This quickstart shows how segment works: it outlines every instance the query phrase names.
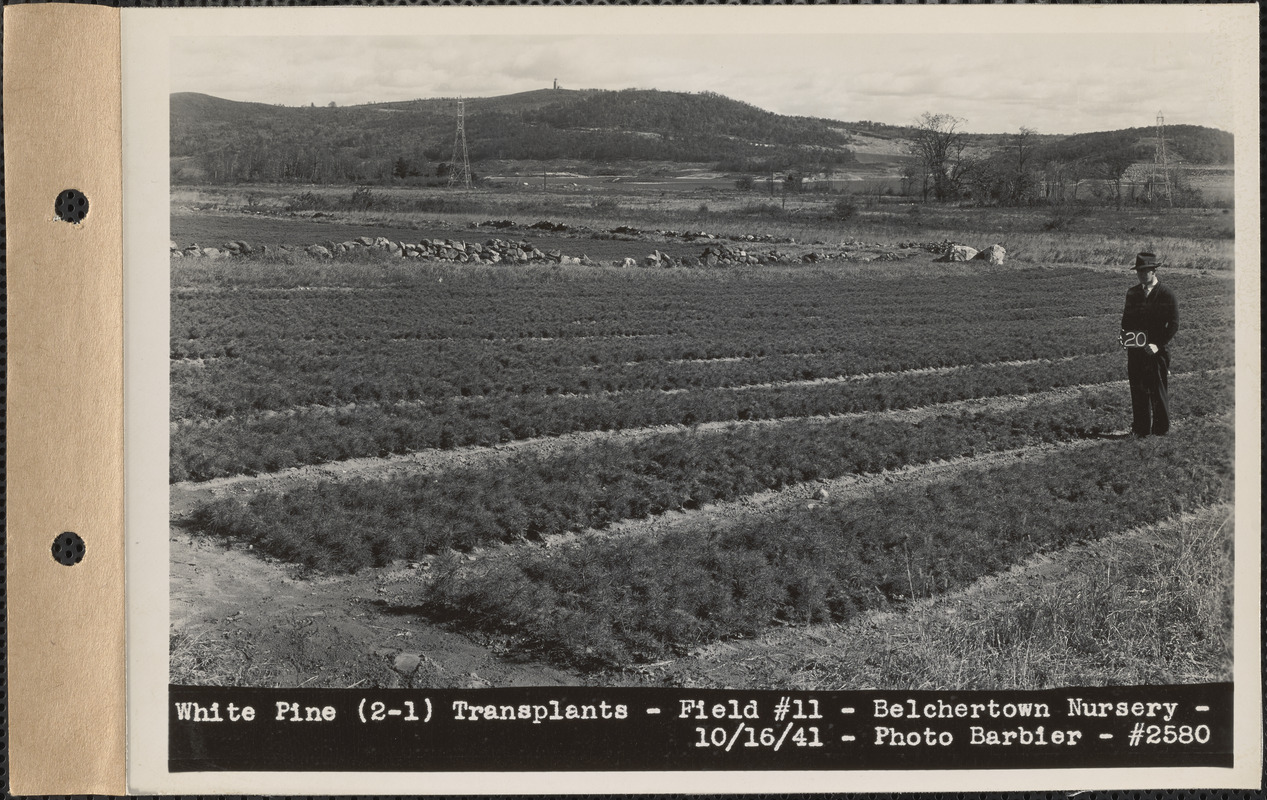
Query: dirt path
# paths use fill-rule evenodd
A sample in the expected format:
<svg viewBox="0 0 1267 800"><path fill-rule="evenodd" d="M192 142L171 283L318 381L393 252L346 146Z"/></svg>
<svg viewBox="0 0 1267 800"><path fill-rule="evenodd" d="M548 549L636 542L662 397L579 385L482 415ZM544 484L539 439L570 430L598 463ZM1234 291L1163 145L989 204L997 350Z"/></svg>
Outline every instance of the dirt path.
<svg viewBox="0 0 1267 800"><path fill-rule="evenodd" d="M588 431L553 437L522 440L493 446L421 451L397 456L359 458L317 465L308 465L260 475L241 475L196 482L184 482L171 485L169 494L172 520L183 519L199 506L212 500L228 497L246 497L265 491L284 491L333 479L362 478L387 480L504 460L521 451L549 455L579 444L600 441L635 441L660 434L688 430L683 425L665 425L615 431ZM1035 402L1073 396L1084 390L1126 386L1125 380L1106 383L1079 385L1038 393L956 401L910 409L858 412L829 416L805 417L801 416L766 420L736 420L702 423L688 428L697 432L714 432L744 427L766 427L798 422L827 423L858 417L901 419L913 422L938 414L959 411L996 411L1017 408Z"/></svg>
<svg viewBox="0 0 1267 800"><path fill-rule="evenodd" d="M427 562L367 570L349 576L303 576L298 569L191 535L175 524L170 536L172 660L173 682L292 686L348 687L353 685L460 687L551 685L581 685L592 679L538 663L514 661L501 657L494 642L485 643L425 621L417 607L419 589L427 580ZM941 480L963 470L1043 458L1053 452L1096 445L1094 440L1036 447L907 468L886 473L811 483L648 519L622 522L603 531L551 538L546 547L584 536L655 536L702 519L741 519L802 503L845 497L896 483ZM513 545L467 555L473 563L495 555L513 556Z"/></svg>

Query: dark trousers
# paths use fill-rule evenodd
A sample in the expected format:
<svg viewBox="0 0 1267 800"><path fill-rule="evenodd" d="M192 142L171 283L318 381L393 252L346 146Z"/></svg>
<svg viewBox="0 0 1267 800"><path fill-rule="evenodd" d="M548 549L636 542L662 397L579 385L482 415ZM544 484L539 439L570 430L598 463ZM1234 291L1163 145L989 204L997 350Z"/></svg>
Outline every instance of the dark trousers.
<svg viewBox="0 0 1267 800"><path fill-rule="evenodd" d="M1153 354L1145 348L1128 349L1128 377L1132 401L1133 421L1132 430L1138 436L1164 435L1169 431L1170 423L1168 408L1168 371L1170 358L1166 349Z"/></svg>

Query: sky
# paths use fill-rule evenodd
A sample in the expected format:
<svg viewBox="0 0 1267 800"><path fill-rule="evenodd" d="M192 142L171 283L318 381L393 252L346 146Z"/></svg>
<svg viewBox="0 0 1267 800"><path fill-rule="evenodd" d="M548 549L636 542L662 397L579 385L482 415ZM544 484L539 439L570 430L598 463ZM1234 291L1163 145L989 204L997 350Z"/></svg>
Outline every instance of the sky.
<svg viewBox="0 0 1267 800"><path fill-rule="evenodd" d="M690 92L712 91L781 114L816 116L840 120L911 124L924 112L950 114L963 120L962 130L978 133L1014 132L1024 125L1041 133L1063 134L1152 126L1160 110L1168 124L1198 124L1232 131L1233 116L1228 93L1229 66L1210 34L1157 33L1136 35L1071 33L976 36L921 34L807 35L644 35L246 36L182 37L171 50L170 91L194 91L234 100L300 105L355 104L435 97L486 97L551 87L555 79L566 89L653 89Z"/></svg>

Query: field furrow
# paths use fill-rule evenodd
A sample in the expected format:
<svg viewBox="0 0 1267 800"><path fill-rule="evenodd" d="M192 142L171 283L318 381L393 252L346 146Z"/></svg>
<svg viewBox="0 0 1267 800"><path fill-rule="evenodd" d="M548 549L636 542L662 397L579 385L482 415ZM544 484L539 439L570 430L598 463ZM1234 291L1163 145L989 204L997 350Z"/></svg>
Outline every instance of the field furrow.
<svg viewBox="0 0 1267 800"><path fill-rule="evenodd" d="M1230 277L1168 268L1162 279L1180 298L1181 327L1170 349L1171 433L1133 439L1125 356L1117 342L1124 292L1134 281L1122 235L1080 238L1077 253L1061 250L1068 233L1048 231L1007 243L1006 265L932 263L932 256L871 263L620 269L606 266L451 264L365 253L322 259L296 252L241 257L172 259L169 340L173 673L194 682L270 681L278 685L465 686L728 680L718 664L737 642L757 660L781 653L777 632L830 636L873 612L906 612L1044 554L1084 547L1231 502L1236 288ZM850 667L822 658L820 671L780 663L767 682L833 680ZM1177 253L1186 265L1228 258L1232 240L1220 236ZM894 242L941 241L904 216L887 236ZM1078 588L1025 619L1069 605L1098 620ZM1133 226L1130 247L1169 247L1179 234L1137 243ZM333 220L302 230L332 235L350 225ZM1215 675L1215 644L1195 674ZM1215 621L1218 614L1175 613L1165 618ZM958 627L958 638L977 646L982 632ZM605 244L626 249L661 245L640 240ZM826 242L850 226L832 219ZM483 237L461 224L447 236ZM1104 270L1051 265L1104 262Z"/></svg>
<svg viewBox="0 0 1267 800"><path fill-rule="evenodd" d="M191 518L197 530L242 541L271 554L327 570L352 570L455 548L466 550L495 542L534 539L739 497L807 481L871 472L1034 444L1110 434L1124 410L1123 391L1099 389L1046 398L1020 397L1012 403L983 410L940 409L920 415L888 416L867 415L821 421L793 420L780 425L737 427L708 433L692 429L621 441L590 442L545 453L525 451L495 462L397 478L344 480L258 495L245 502L222 500L198 508ZM1220 381L1190 388L1175 410L1198 419L1226 406L1229 383Z"/></svg>
<svg viewBox="0 0 1267 800"><path fill-rule="evenodd" d="M684 432L681 425L657 425L640 428L580 432L551 437L518 440L496 445L432 449L382 457L352 458L341 461L287 468L276 472L244 474L198 481L185 481L172 484L169 492L174 517L183 518L202 503L227 495L247 496L262 492L277 492L324 482L348 479L385 480L443 472L453 469L500 463L518 453L533 453L544 456L568 448L603 442L633 442L660 435ZM798 416L758 420L736 420L702 423L689 426L689 432L711 435L748 428L767 428L780 426L825 424L846 419L866 417L914 422L942 413L962 411L999 411L1016 409L1031 403L1050 402L1088 392L1110 391L1120 394L1126 389L1126 381L1119 380L1096 384L1088 384L1029 394L953 401L912 408L815 416ZM1192 375L1176 376L1180 386Z"/></svg>
<svg viewBox="0 0 1267 800"><path fill-rule="evenodd" d="M554 548L516 551L514 559L482 559L470 566L458 560L438 565L434 580L418 590L424 606L439 617L499 633L515 648L584 667L660 659L720 639L756 635L774 624L849 620L865 610L908 599L946 592L1044 550L1060 548L1230 498L1232 430L1227 417L1197 421L1172 437L1140 443L1104 441L1093 447L1061 450L1037 461L965 471L949 479L891 489L823 505L687 525L652 539L586 539Z"/></svg>

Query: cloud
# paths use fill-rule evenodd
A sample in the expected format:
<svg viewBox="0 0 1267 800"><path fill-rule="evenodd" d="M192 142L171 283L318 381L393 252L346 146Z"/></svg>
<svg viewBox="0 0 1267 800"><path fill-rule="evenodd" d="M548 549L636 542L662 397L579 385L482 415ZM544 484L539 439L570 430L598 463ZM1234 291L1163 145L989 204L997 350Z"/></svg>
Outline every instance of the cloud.
<svg viewBox="0 0 1267 800"><path fill-rule="evenodd" d="M1047 132L1074 132L1151 124L1157 108L1170 108L1187 121L1230 128L1231 111L1218 105L1219 88L1228 82L1228 67L1217 58L1216 44L1200 36L1051 35L999 36L982 49L964 45L962 39L937 35L877 35L850 37L817 35L591 36L515 35L188 37L173 48L171 80L173 91L199 91L232 99L291 104L337 102L342 105L441 96L489 96L549 87L556 77L565 88L653 88L675 91L713 91L779 113L908 124L926 110L967 118L969 131L1004 132L1025 124Z"/></svg>

